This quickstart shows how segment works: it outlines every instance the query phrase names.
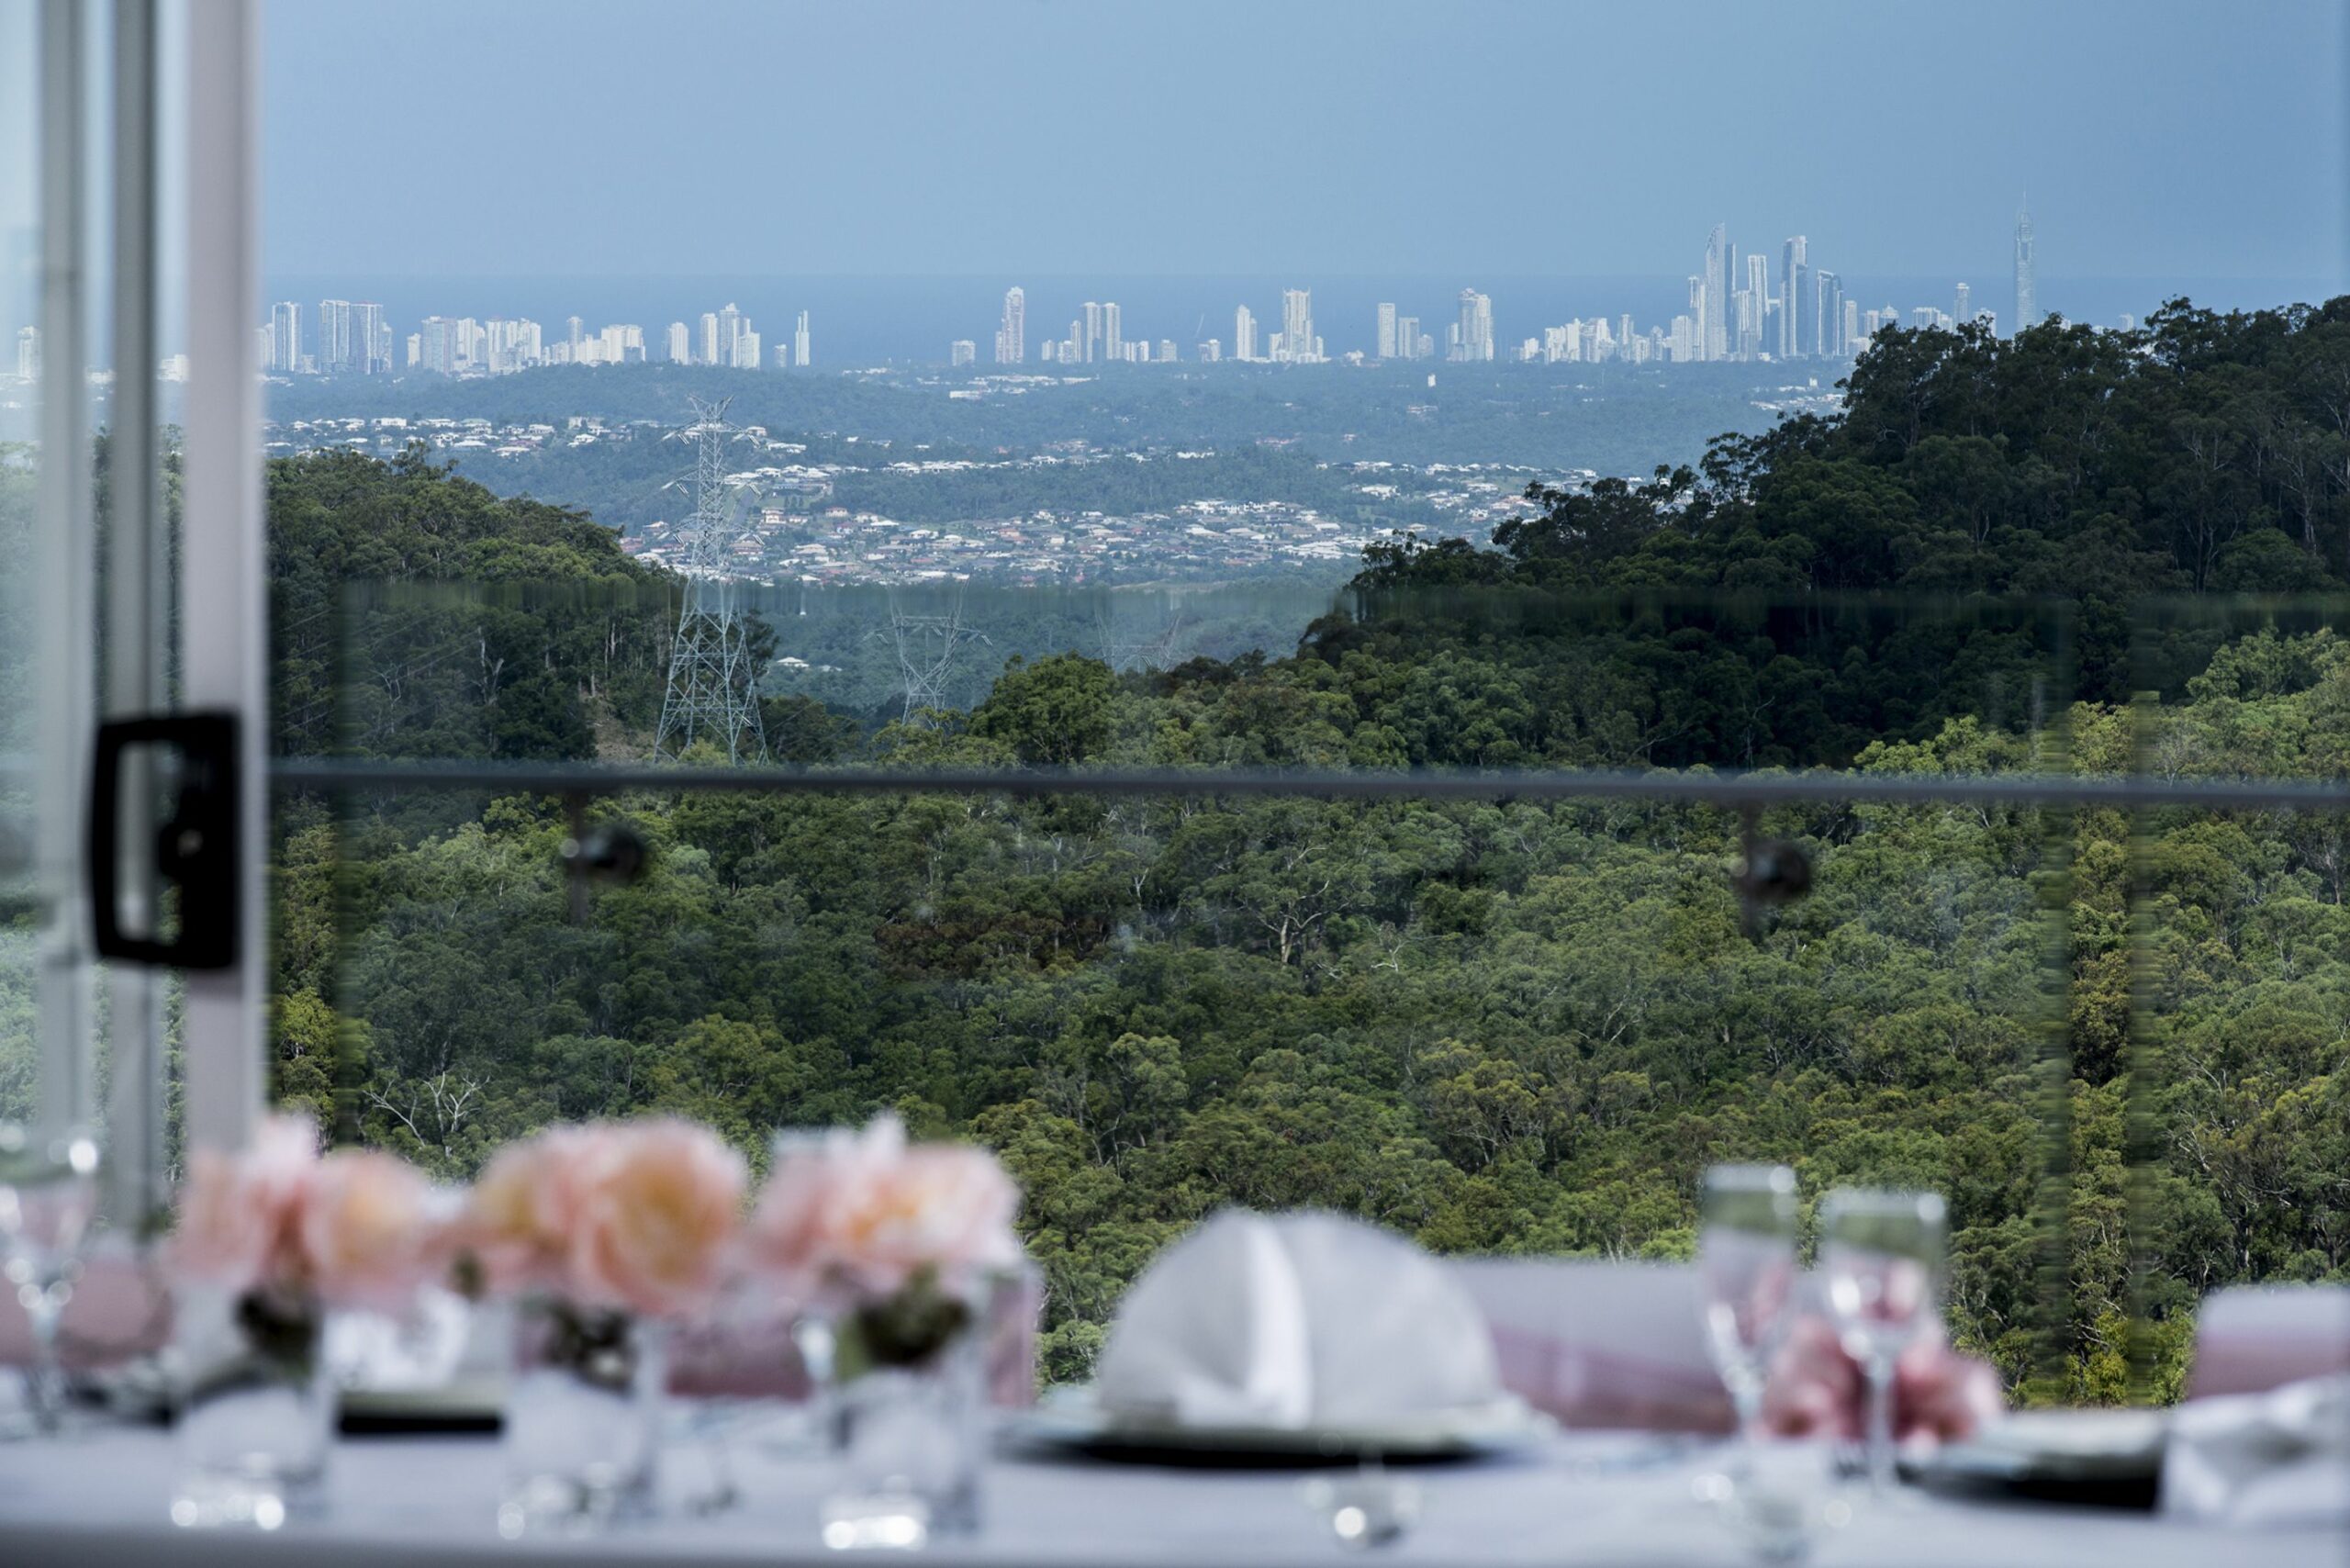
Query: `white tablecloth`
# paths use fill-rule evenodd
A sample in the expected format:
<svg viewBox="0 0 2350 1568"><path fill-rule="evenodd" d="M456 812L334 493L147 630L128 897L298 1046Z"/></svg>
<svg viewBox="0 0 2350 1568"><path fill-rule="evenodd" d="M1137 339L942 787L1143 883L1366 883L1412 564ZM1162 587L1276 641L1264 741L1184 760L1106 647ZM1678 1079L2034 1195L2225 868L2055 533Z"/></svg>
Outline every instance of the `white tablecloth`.
<svg viewBox="0 0 2350 1568"><path fill-rule="evenodd" d="M347 1568L417 1563L456 1568L539 1561L630 1565L841 1562L816 1541L824 1467L739 1444L733 1463L744 1500L715 1517L694 1518L674 1506L665 1518L595 1541L500 1542L492 1527L500 1471L495 1440L449 1438L347 1439L337 1450L327 1518L267 1535L180 1532L165 1518L178 1452L167 1432L112 1431L62 1443L0 1445L0 1563L11 1568L130 1568L330 1563ZM1090 1567L1286 1568L1354 1559L1301 1499L1297 1475L1001 1460L990 1468L985 1527L975 1540L933 1544L922 1555L945 1562ZM1652 1439L1566 1436L1516 1461L1409 1471L1425 1494L1418 1527L1378 1558L1456 1568L1523 1564L1735 1564L1739 1545L1690 1489L1703 1452L1658 1459ZM1864 1508L1851 1525L1822 1537L1816 1562L2013 1568L2104 1563L2152 1568L2178 1564L2339 1562L2350 1544L2332 1533L2233 1534L2187 1528L2146 1515L2028 1504L1965 1503L1919 1496L1894 1510ZM665 1468L665 1488L680 1499L707 1486L705 1450L679 1443Z"/></svg>

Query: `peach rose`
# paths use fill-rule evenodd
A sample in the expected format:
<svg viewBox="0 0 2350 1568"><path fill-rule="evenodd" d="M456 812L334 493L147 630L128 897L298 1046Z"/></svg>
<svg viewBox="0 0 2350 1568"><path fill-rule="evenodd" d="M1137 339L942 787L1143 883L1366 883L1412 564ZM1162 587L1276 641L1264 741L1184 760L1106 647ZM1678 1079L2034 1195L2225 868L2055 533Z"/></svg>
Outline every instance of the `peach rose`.
<svg viewBox="0 0 2350 1568"><path fill-rule="evenodd" d="M330 1153L319 1161L299 1215L299 1237L313 1290L329 1305L397 1309L442 1271L444 1228L430 1182L406 1161L379 1152L348 1150Z"/></svg>
<svg viewBox="0 0 2350 1568"><path fill-rule="evenodd" d="M493 1158L473 1188L457 1232L457 1246L479 1266L488 1293L507 1296L534 1290L561 1290L581 1193L605 1148L599 1130L581 1127L555 1127L507 1146Z"/></svg>
<svg viewBox="0 0 2350 1568"><path fill-rule="evenodd" d="M707 1129L680 1120L662 1119L600 1128L583 1170L569 1173L576 1185L558 1196L558 1205L568 1211L567 1292L583 1304L622 1308L655 1317L686 1317L706 1308L717 1293L727 1255L738 1228L747 1174L742 1158Z"/></svg>
<svg viewBox="0 0 2350 1568"><path fill-rule="evenodd" d="M869 1301L891 1295L923 1268L934 1270L948 1290L967 1289L986 1272L1016 1267L1022 1254L1014 1226L1019 1190L991 1154L975 1147L946 1144L907 1146L898 1119L884 1114L858 1134L836 1134L816 1146L783 1153L772 1171L746 1234L751 1260L793 1298L808 1303L839 1295Z"/></svg>
<svg viewBox="0 0 2350 1568"><path fill-rule="evenodd" d="M301 1213L318 1170L315 1126L301 1116L272 1116L260 1123L247 1149L232 1154L208 1149L195 1150L178 1196L178 1218L172 1249L175 1269L184 1275L239 1294L263 1286L299 1292L308 1285L298 1234Z"/></svg>

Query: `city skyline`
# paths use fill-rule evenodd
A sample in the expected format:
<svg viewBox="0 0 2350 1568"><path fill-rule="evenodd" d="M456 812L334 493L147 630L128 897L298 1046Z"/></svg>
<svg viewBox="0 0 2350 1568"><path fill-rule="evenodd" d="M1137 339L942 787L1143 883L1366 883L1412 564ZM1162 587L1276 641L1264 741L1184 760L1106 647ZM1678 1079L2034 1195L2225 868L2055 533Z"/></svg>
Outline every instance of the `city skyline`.
<svg viewBox="0 0 2350 1568"><path fill-rule="evenodd" d="M1063 335L1036 343L1036 364L1063 366L1181 361L1289 364L1441 360L1452 364L1520 362L1744 363L1851 359L1885 326L1947 326L1973 319L1998 331L1998 312L1973 308L1971 283L1960 278L1949 286L1953 310L1929 304L1871 306L1847 293L1841 274L1815 264L1808 235L1785 236L1774 283L1767 244L1740 251L1722 221L1705 237L1701 271L1686 276L1686 311L1641 325L1631 311L1572 316L1510 341L1497 335L1492 294L1472 286L1460 288L1440 346L1398 299L1379 300L1363 346L1331 350L1315 323L1312 288L1282 286L1278 329L1263 335L1249 303L1236 305L1228 355L1220 336L1192 337L1189 356L1173 335L1127 334L1123 306L1115 299L1083 300ZM312 338L304 338L302 304L282 299L259 329L262 364L281 374L386 374L396 370L496 375L548 364L658 362L742 369L770 367L751 316L733 302L654 334L639 324L612 324L588 334L580 315L568 316L563 335L550 339L536 319L426 316L401 355L379 303L321 298ZM1027 365L1027 287L1017 284L1003 291L990 360L999 369ZM2019 211L2014 236L2014 324L2036 321L2036 263L2029 213ZM802 309L791 335L775 344L772 368L809 368L812 364L809 313ZM949 339L944 362L952 368L978 365L977 334Z"/></svg>

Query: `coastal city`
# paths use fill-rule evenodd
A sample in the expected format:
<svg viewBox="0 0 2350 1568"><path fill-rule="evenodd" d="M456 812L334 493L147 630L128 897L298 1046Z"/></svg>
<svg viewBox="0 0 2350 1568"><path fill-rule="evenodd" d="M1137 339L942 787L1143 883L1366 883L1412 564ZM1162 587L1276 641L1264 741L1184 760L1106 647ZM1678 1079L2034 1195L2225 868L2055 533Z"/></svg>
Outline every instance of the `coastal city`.
<svg viewBox="0 0 2350 1568"><path fill-rule="evenodd" d="M1260 321L1250 303L1234 306L1229 334L1190 341L1134 330L1117 300L1085 299L1062 330L1033 334L1026 287L1007 288L987 353L977 336L951 340L943 359L949 367L1027 365L1195 364L1575 363L1684 364L1853 360L1881 330L1978 323L1997 334L2000 314L1977 303L1971 284L1954 280L1943 303L1869 306L1841 274L1815 262L1807 236L1793 234L1773 247L1740 249L1718 223L1706 241L1699 270L1686 276L1687 310L1643 326L1628 311L1548 323L1513 342L1497 332L1493 296L1474 286L1460 288L1445 319L1412 314L1393 299L1376 304L1359 346L1331 349L1315 318L1311 288L1283 288L1277 315ZM664 363L744 370L811 368L818 363L810 311L803 309L771 341L734 302L654 330L633 322L594 326L574 314L554 328L524 316L429 316L403 333L379 303L329 297L315 304L282 299L256 330L258 358L272 375L497 376L545 366ZM2028 210L2014 221L2011 331L2037 322L2034 239ZM19 375L39 362L38 332L28 326L18 334Z"/></svg>

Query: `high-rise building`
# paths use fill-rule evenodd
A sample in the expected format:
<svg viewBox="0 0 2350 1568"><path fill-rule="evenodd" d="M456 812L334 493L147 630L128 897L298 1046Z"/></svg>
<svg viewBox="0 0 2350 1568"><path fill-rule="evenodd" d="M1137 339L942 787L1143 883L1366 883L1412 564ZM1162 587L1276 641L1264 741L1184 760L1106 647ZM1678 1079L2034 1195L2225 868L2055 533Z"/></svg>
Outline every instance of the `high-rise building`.
<svg viewBox="0 0 2350 1568"><path fill-rule="evenodd" d="M584 322L580 317L574 315L566 319L566 343L574 358L577 358L584 342Z"/></svg>
<svg viewBox="0 0 2350 1568"><path fill-rule="evenodd" d="M1846 354L1857 354L1861 345L1860 310L1857 300L1848 298L1844 303L1841 327Z"/></svg>
<svg viewBox="0 0 2350 1568"><path fill-rule="evenodd" d="M1450 354L1462 362L1491 362L1494 356L1494 330L1490 297L1471 288L1464 288L1459 297L1459 314L1451 334Z"/></svg>
<svg viewBox="0 0 2350 1568"><path fill-rule="evenodd" d="M1784 242L1781 275L1781 302L1778 353L1781 358L1797 357L1804 352L1805 333L1804 302L1809 291L1807 237L1794 235Z"/></svg>
<svg viewBox="0 0 2350 1568"><path fill-rule="evenodd" d="M1312 328L1310 291L1302 289L1284 289L1282 295L1282 335L1285 345L1285 357L1292 362L1308 362L1318 358L1315 334Z"/></svg>
<svg viewBox="0 0 2350 1568"><path fill-rule="evenodd" d="M1726 225L1717 223L1712 230L1706 247L1702 311L1704 343L1701 357L1708 361L1725 358L1729 352L1726 314L1729 270Z"/></svg>
<svg viewBox="0 0 2350 1568"><path fill-rule="evenodd" d="M1767 258L1762 252L1750 252L1745 258L1747 311L1738 352L1740 358L1751 361L1760 358L1766 350L1763 332L1768 315L1769 295Z"/></svg>
<svg viewBox="0 0 2350 1568"><path fill-rule="evenodd" d="M1378 358L1385 360L1397 358L1397 319L1396 308L1393 302L1382 302L1376 307L1376 351Z"/></svg>
<svg viewBox="0 0 2350 1568"><path fill-rule="evenodd" d="M2020 332L2037 324L2040 319L2036 307L2034 248L2033 234L2027 207L2019 211L2014 238L2014 306L2013 330Z"/></svg>
<svg viewBox="0 0 2350 1568"><path fill-rule="evenodd" d="M667 360L674 364L683 364L691 363L690 331L684 321L674 321L669 325L666 336Z"/></svg>
<svg viewBox="0 0 2350 1568"><path fill-rule="evenodd" d="M302 358L302 309L297 301L280 301L273 308L272 318L274 353L269 368L281 372L293 373L300 370Z"/></svg>
<svg viewBox="0 0 2350 1568"><path fill-rule="evenodd" d="M1156 360L1159 362L1170 362L1179 358L1175 342L1170 339L1162 339L1158 342L1155 355Z"/></svg>
<svg viewBox="0 0 2350 1568"><path fill-rule="evenodd" d="M39 380L42 371L42 358L39 328L28 325L20 329L17 334L16 347L16 371L19 379L28 382Z"/></svg>
<svg viewBox="0 0 2350 1568"><path fill-rule="evenodd" d="M719 316L713 312L703 312L699 319L699 345L697 356L697 363L714 365L726 363L721 356L722 347ZM575 352L578 346L575 341Z"/></svg>
<svg viewBox="0 0 2350 1568"><path fill-rule="evenodd" d="M804 308L798 315L794 337L794 359L797 365L804 369L811 364L811 334L809 314Z"/></svg>
<svg viewBox="0 0 2350 1568"><path fill-rule="evenodd" d="M1102 351L1104 358L1113 363L1125 360L1125 342L1123 338L1120 308L1115 302L1104 302L1102 308Z"/></svg>
<svg viewBox="0 0 2350 1568"><path fill-rule="evenodd" d="M1421 357L1421 338L1419 319L1414 317L1398 317L1395 325L1395 357L1410 362Z"/></svg>
<svg viewBox="0 0 2350 1568"><path fill-rule="evenodd" d="M369 302L352 304L351 319L352 347L352 368L363 375L387 373L389 369L388 335L382 305Z"/></svg>
<svg viewBox="0 0 2350 1568"><path fill-rule="evenodd" d="M324 298L319 304L317 334L316 369L319 374L332 375L351 367L352 361L352 316L350 301Z"/></svg>
<svg viewBox="0 0 2350 1568"><path fill-rule="evenodd" d="M1817 349L1823 357L1841 358L1846 351L1841 333L1844 316L1841 278L1833 272L1820 270L1815 274L1816 288Z"/></svg>
<svg viewBox="0 0 2350 1568"><path fill-rule="evenodd" d="M1234 358L1238 361L1252 362L1257 358L1257 330L1255 319L1248 306L1244 304L1237 308Z"/></svg>
<svg viewBox="0 0 2350 1568"><path fill-rule="evenodd" d="M1963 325L1972 321L1974 318L1971 303L1971 290L1968 284L1962 281L1956 285L1953 318L1958 324Z"/></svg>
<svg viewBox="0 0 2350 1568"><path fill-rule="evenodd" d="M976 342L971 340L955 340L950 344L950 367L963 367L974 364L976 358Z"/></svg>
<svg viewBox="0 0 2350 1568"><path fill-rule="evenodd" d="M1013 286L1004 296L1002 319L995 341L994 362L999 364L1019 364L1024 362L1024 289Z"/></svg>

